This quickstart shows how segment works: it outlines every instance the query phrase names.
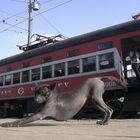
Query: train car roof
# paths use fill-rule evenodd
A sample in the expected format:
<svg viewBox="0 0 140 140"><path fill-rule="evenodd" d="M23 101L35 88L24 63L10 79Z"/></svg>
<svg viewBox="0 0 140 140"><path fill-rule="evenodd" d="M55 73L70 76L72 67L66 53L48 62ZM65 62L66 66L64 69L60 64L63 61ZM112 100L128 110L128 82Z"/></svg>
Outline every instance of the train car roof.
<svg viewBox="0 0 140 140"><path fill-rule="evenodd" d="M84 34L69 38L65 40L60 41L52 44L49 44L43 47L37 48L32 50L26 51L22 53L0 60L0 66L4 65L18 61L20 61L35 56L49 52L52 52L57 50L60 49L83 43L93 40L95 40L106 37L116 35L114 34L119 34L128 32L139 29L140 31L140 20L136 19L138 20L134 20L119 24L108 27Z"/></svg>

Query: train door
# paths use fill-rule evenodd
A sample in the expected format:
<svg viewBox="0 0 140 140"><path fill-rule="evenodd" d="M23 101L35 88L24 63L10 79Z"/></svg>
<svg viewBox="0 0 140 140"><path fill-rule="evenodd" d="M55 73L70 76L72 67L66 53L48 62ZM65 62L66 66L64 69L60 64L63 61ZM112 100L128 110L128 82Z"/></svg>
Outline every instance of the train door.
<svg viewBox="0 0 140 140"><path fill-rule="evenodd" d="M135 36L128 38L126 38L121 40L122 46L122 50L123 66L123 71L124 77L127 82L128 89L125 95L123 105L123 115L126 117L135 117L140 110L140 85L139 87L140 83L137 80L135 73L132 68L130 59L129 54L132 47L137 46L139 52L140 54L140 35L136 36Z"/></svg>
<svg viewBox="0 0 140 140"><path fill-rule="evenodd" d="M123 65L123 71L124 77L128 84L137 83L136 75L132 68L130 59L129 54L130 56L130 51L134 46L138 46L137 47L140 54L140 35L136 36L135 36L128 38L126 38L121 40L122 48Z"/></svg>

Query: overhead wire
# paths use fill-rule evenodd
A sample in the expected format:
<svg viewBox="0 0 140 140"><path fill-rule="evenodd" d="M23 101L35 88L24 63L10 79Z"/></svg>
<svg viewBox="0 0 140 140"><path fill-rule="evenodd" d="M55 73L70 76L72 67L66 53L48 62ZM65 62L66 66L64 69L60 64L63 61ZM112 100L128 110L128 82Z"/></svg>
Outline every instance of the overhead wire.
<svg viewBox="0 0 140 140"><path fill-rule="evenodd" d="M3 10L0 9L0 12L8 15L12 15L8 17L1 20L0 21L1 24L4 24L9 26L11 26L1 31L0 32L0 33L4 32L8 30L12 27L15 27L19 29L23 30L27 32L28 30L24 28L17 26L19 24L11 24L8 22L6 21L14 17L18 18L16 17L20 18L25 19L25 17L22 17L18 15L22 14L26 12L25 10L21 12L14 14L12 14ZM20 23L22 23L21 21ZM27 21L27 18L26 19ZM17 19L16 18L16 20L17 20Z"/></svg>
<svg viewBox="0 0 140 140"><path fill-rule="evenodd" d="M43 4L40 5L43 5L49 2L53 1L55 0L47 0L41 3Z"/></svg>
<svg viewBox="0 0 140 140"><path fill-rule="evenodd" d="M17 16L26 12L25 10L19 13L15 14L14 15L10 13L0 9L0 12L8 15L12 15L8 17L3 20L7 20L11 18L15 17L18 18L16 17L20 18L24 18L25 17Z"/></svg>
<svg viewBox="0 0 140 140"><path fill-rule="evenodd" d="M57 29L59 28L55 28L57 27L53 25L43 14L39 13L40 16L51 26L54 30L60 34L62 33Z"/></svg>
<svg viewBox="0 0 140 140"><path fill-rule="evenodd" d="M33 16L31 17L35 17L47 12L57 8L68 3L72 1L73 0L69 0L67 1L55 6L48 9ZM1 33L5 32L6 31L7 31L12 28L17 27L17 25L18 25L28 20L28 18L26 18L26 19L22 21L17 23L18 24L12 25L9 27L1 31L0 32ZM54 1L52 0L47 0L46 3L48 1L49 2L50 1ZM17 14L13 15L14 16ZM21 13L22 13L22 12L21 11ZM49 21L49 23L50 23L50 22ZM52 26L53 26L53 25L52 24ZM55 28L55 27L54 26L54 28ZM57 29L56 28L56 30L57 30ZM58 30L58 32L59 32L59 31ZM44 2L44 3L45 3L45 2Z"/></svg>
<svg viewBox="0 0 140 140"><path fill-rule="evenodd" d="M26 10L22 11L18 13L14 14L9 13L3 10L0 10L0 12L2 12L9 15L9 14L12 15L8 17L3 20L7 20L14 17L25 18L17 15L20 15L27 12ZM44 4L55 0L48 0L44 2L40 5L44 5ZM20 2L24 2L26 1L21 1L17 0L19 1L15 0L10 0L13 1ZM27 1L26 3L28 3Z"/></svg>
<svg viewBox="0 0 140 140"><path fill-rule="evenodd" d="M25 10L16 14L14 14L4 19L6 20L11 19L11 18L16 17L20 18L25 19L25 17L17 16L22 14L27 12Z"/></svg>
<svg viewBox="0 0 140 140"><path fill-rule="evenodd" d="M73 0L69 0L67 1L55 6L44 11L39 13L39 14L34 15L33 17L35 17L39 15L47 12L57 8L68 3L72 1Z"/></svg>
<svg viewBox="0 0 140 140"><path fill-rule="evenodd" d="M0 32L1 33L2 33L9 30L10 29L14 27L18 27L16 26L26 21L28 19L24 20L20 22L19 22L16 24L12 25L9 27L1 31Z"/></svg>
<svg viewBox="0 0 140 140"><path fill-rule="evenodd" d="M11 26L14 26L19 29L26 31L29 31L27 29L14 25L4 21L5 20L1 21L0 22L1 23L3 24L4 23Z"/></svg>
<svg viewBox="0 0 140 140"><path fill-rule="evenodd" d="M12 0L10 1L20 2L24 3L22 2L27 3L28 3L28 2L21 0Z"/></svg>

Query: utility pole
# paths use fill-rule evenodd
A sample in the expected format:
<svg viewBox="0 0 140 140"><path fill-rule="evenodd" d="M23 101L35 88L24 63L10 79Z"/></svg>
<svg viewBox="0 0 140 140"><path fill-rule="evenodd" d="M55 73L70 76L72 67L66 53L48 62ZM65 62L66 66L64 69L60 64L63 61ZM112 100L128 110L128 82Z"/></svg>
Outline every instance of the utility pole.
<svg viewBox="0 0 140 140"><path fill-rule="evenodd" d="M31 41L32 27L32 19L33 21L32 16L32 0L29 0L29 4L28 9L29 7L28 11L29 15L28 16L28 39L27 46L29 46Z"/></svg>
<svg viewBox="0 0 140 140"><path fill-rule="evenodd" d="M28 39L27 46L29 46L31 42L32 30L32 20L33 22L32 14L32 10L36 11L39 10L39 4L38 0L34 0L32 3L32 0L29 0L29 2L28 9L29 7L28 11L28 15L29 13L28 18Z"/></svg>

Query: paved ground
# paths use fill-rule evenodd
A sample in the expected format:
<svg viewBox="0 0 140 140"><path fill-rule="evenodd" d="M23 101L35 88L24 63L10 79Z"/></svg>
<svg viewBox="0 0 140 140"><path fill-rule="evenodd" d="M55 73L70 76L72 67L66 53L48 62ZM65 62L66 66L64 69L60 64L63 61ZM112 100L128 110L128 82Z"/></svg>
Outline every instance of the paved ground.
<svg viewBox="0 0 140 140"><path fill-rule="evenodd" d="M140 140L140 119L132 119L128 120L111 120L108 126L102 126L96 125L96 120L72 120L65 122L59 122L48 120L42 120L31 123L23 127L13 128L0 128L0 140ZM0 119L0 123L9 121L13 121L13 119Z"/></svg>

